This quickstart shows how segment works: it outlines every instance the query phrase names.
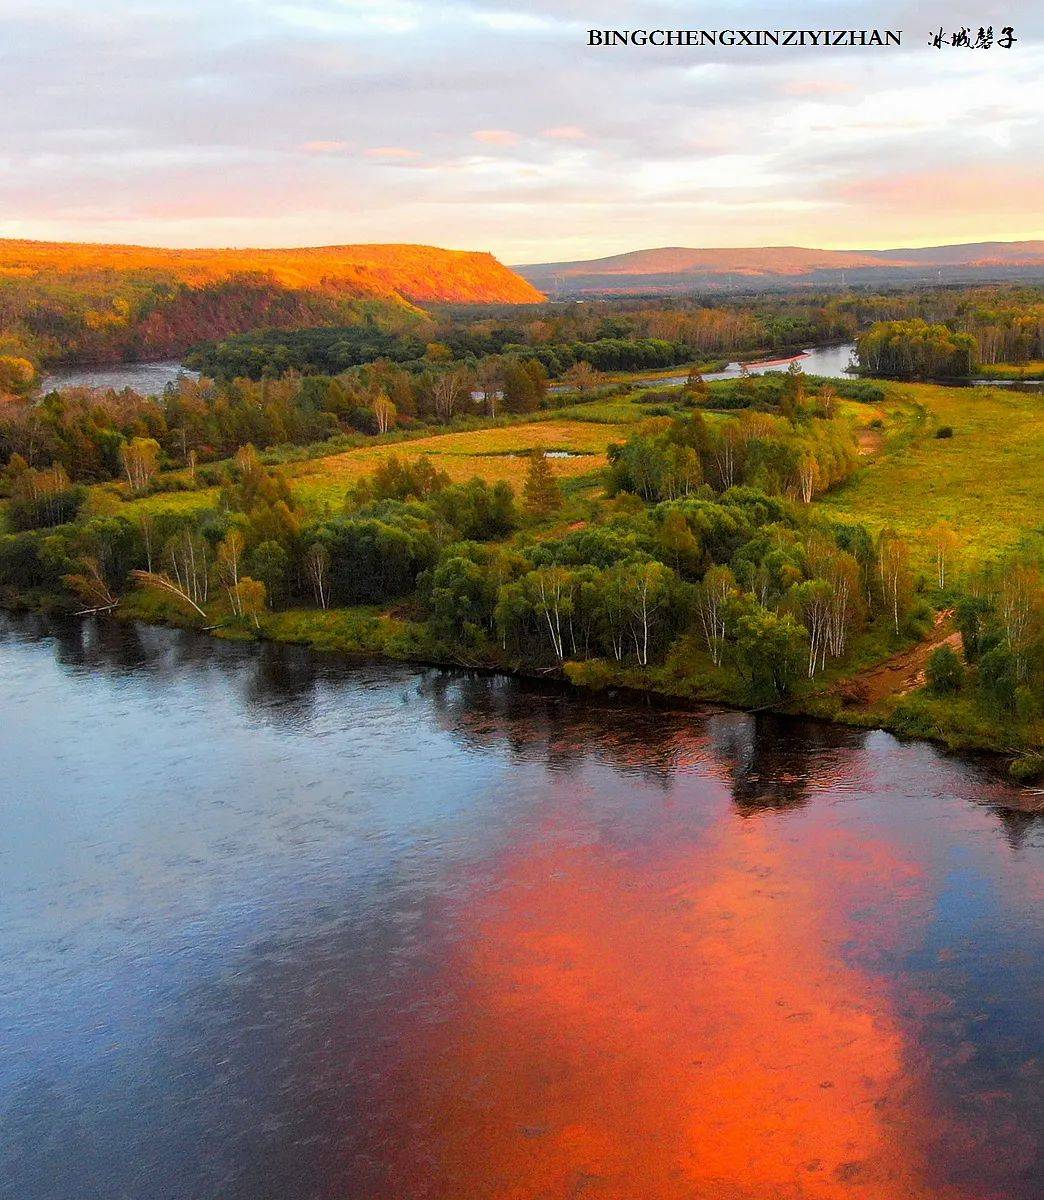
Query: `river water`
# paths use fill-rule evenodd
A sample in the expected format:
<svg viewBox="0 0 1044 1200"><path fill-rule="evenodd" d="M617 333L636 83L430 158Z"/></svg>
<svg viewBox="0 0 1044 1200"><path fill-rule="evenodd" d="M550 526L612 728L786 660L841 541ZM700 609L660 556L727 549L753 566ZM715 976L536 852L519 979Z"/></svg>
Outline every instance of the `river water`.
<svg viewBox="0 0 1044 1200"><path fill-rule="evenodd" d="M833 346L812 348L784 359L774 359L746 364L749 374L761 374L773 371L786 371L791 361L796 361L805 374L836 378L848 378L847 369L854 355L854 343L846 343ZM735 378L742 374L739 362L731 362L724 371L705 375L707 381ZM678 381L686 382L683 375Z"/></svg>
<svg viewBox="0 0 1044 1200"><path fill-rule="evenodd" d="M882 734L731 712L662 710L489 677L314 656L296 647L230 645L164 629L87 622L54 625L0 614L0 880L0 1195L6 1200L468 1200L857 1198L865 1200L1031 1200L1039 1191L1043 828L1039 819L1003 809L1023 795L976 764Z"/></svg>
<svg viewBox="0 0 1044 1200"><path fill-rule="evenodd" d="M176 381L181 374L196 379L199 373L189 370L176 360L122 364L98 367L86 366L54 369L43 380L43 391L72 387L89 387L119 390L128 387L146 395L160 395L167 385ZM807 350L798 360L807 373L836 377L843 377L853 349L851 344ZM732 378L740 375L739 365L733 362L726 371L705 376L710 380ZM785 370L787 363L767 366L750 365L751 373L762 373L765 369ZM686 375L669 380L658 380L648 386L664 386L670 383L685 383Z"/></svg>
<svg viewBox="0 0 1044 1200"><path fill-rule="evenodd" d="M63 388L84 387L119 390L130 388L144 395L161 395L168 384L175 383L181 375L198 379L198 373L189 369L176 360L164 360L151 362L118 364L106 366L84 366L52 369L44 378L42 384L42 392Z"/></svg>

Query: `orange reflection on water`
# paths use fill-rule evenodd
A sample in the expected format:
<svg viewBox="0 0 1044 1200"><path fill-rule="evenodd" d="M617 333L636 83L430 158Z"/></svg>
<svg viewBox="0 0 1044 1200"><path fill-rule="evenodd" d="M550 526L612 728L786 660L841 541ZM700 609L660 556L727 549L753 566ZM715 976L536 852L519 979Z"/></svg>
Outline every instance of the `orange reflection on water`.
<svg viewBox="0 0 1044 1200"><path fill-rule="evenodd" d="M394 1164L392 1195L506 1200L590 1196L635 1200L689 1197L714 1200L850 1197L860 1200L906 1200L953 1195L928 1184L920 1139L931 1116L922 1087L907 1071L907 1046L885 990L844 960L847 941L888 939L889 931L865 928L839 907L840 896L851 909L869 884L904 889L917 908L918 876L886 847L865 844L848 854L836 831L826 846L781 840L777 823L733 821L700 844L639 859L610 854L596 845L534 844L505 863L494 890L459 915L467 932L446 974L461 1009L438 1039L414 1046L407 1080L417 1135L417 1158Z"/></svg>

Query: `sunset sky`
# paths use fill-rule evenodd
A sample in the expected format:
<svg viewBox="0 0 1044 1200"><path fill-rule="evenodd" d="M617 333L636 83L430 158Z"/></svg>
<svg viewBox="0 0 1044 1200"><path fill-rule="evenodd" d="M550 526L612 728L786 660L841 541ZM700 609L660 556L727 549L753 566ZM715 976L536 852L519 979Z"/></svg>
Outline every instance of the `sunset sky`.
<svg viewBox="0 0 1044 1200"><path fill-rule="evenodd" d="M785 244L863 248L1044 236L1044 9L1034 3L811 4L789 4L581 3L540 0L381 0L153 0L147 2L0 0L0 49L4 102L0 107L0 236L187 245L296 245L347 242L419 242L492 251L507 262L580 258L663 244L706 246ZM592 49L585 44L588 28L899 28L903 49ZM1012 24L1019 43L1008 51L928 47L932 30Z"/></svg>

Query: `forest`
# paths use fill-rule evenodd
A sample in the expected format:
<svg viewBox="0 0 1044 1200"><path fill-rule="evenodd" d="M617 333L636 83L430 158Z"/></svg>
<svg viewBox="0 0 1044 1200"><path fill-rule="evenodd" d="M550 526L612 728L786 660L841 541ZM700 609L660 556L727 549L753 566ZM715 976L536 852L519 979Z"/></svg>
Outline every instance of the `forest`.
<svg viewBox="0 0 1044 1200"><path fill-rule="evenodd" d="M537 360L554 380L583 364L600 371L640 371L694 363L709 365L861 338L865 371L915 377L966 377L975 367L1021 375L1043 358L1044 299L1040 288L1010 285L885 292L867 290L767 293L727 298L616 299L578 303L517 303L449 304L426 297L419 306L380 290L368 296L355 286L335 286L308 263L311 276L262 269L266 263L234 260L223 275L197 265L190 274L150 265L102 271L85 264L75 271L0 269L0 398L29 394L46 366L65 363L112 363L182 357L209 376L220 379L278 377L291 369L306 374L334 374L386 358L416 373L453 366L482 375L489 360ZM470 281L484 295L495 291L495 279ZM931 335L906 323L919 321L932 328Z"/></svg>
<svg viewBox="0 0 1044 1200"><path fill-rule="evenodd" d="M377 358L387 357L417 373L436 363L454 363L479 372L490 358L536 358L555 380L582 362L602 371L642 371L701 361L706 364L856 339L859 361L866 374L913 378L970 378L979 366L1020 365L1044 359L1044 299L1038 287L953 288L916 292L757 296L745 301L619 300L486 311L446 307L431 309L431 325L398 331L380 330L372 325L286 330L271 329L208 342L191 350L187 364L218 378L276 376L289 369L310 373L334 373Z"/></svg>

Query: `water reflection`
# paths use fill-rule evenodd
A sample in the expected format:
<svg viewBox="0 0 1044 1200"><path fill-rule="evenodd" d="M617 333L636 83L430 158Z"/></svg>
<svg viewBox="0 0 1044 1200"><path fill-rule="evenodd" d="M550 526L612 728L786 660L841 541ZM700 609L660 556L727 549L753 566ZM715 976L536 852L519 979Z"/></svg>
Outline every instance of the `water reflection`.
<svg viewBox="0 0 1044 1200"><path fill-rule="evenodd" d="M294 647L228 645L156 628L0 619L0 652L9 712L0 727L0 1029L0 1196L21 1200L108 1198L511 1198L853 1197L869 1199L1036 1197L1040 1071L1041 822L994 807L1017 793L980 767L886 735L739 713L674 708L496 678L318 657Z"/></svg>

